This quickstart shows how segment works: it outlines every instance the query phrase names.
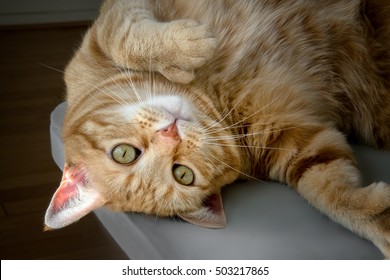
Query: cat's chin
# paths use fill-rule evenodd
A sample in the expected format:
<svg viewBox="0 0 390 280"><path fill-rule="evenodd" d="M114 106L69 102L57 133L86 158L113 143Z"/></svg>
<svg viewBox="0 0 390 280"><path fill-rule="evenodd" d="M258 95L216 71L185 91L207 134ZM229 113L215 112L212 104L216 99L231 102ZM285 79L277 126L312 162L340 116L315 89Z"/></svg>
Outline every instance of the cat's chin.
<svg viewBox="0 0 390 280"><path fill-rule="evenodd" d="M151 102L155 107L161 109L166 113L170 115L176 120L182 120L192 122L196 120L195 116L193 112L193 107L189 103L189 102L182 97L173 95L162 96L154 97Z"/></svg>

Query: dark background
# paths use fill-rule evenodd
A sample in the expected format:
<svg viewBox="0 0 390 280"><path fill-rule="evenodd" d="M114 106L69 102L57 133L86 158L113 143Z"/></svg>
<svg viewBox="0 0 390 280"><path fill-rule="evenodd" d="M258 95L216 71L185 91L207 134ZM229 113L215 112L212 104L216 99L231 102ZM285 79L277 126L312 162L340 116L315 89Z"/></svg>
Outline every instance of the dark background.
<svg viewBox="0 0 390 280"><path fill-rule="evenodd" d="M39 22L40 15L33 14L34 20L28 19L25 23L4 21L4 16L0 14L0 184L0 258L5 259L126 259L127 257L97 220L94 214L90 214L80 222L56 231L43 232L43 223L45 211L54 192L59 184L62 174L51 157L49 124L51 111L64 100L65 88L62 71L82 39L83 34L91 23L88 19L78 22L70 21L48 22L47 18ZM6 11L0 2L0 12Z"/></svg>

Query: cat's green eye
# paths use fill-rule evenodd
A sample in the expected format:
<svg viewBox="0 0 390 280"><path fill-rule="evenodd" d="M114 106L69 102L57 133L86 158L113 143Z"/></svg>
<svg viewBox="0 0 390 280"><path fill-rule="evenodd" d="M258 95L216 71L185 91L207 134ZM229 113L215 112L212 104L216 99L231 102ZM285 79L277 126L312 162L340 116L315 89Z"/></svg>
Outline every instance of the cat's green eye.
<svg viewBox="0 0 390 280"><path fill-rule="evenodd" d="M129 164L133 162L137 159L140 154L140 151L132 146L127 144L120 144L113 149L111 155L112 153L112 158L117 162L123 164Z"/></svg>
<svg viewBox="0 0 390 280"><path fill-rule="evenodd" d="M183 165L174 165L173 168L173 175L175 179L179 184L186 185L186 186L191 185L194 181L194 175L193 171L189 168Z"/></svg>

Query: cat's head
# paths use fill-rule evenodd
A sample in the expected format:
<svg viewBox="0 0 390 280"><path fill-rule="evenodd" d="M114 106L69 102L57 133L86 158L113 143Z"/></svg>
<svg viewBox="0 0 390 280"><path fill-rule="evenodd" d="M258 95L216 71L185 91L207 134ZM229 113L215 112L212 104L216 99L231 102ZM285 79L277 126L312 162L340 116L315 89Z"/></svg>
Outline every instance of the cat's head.
<svg viewBox="0 0 390 280"><path fill-rule="evenodd" d="M193 89L179 85L159 88L155 85L153 91L123 85L119 87L115 85L107 90L99 90L93 98L80 99L69 104L63 127L63 140L66 160L62 181L52 199L46 214L45 223L48 228L59 228L69 225L95 209L102 207L106 207L119 211L140 212L159 216L179 216L192 223L208 227L224 227L225 220L220 193L221 187L233 181L237 178L240 167L239 153L229 129L224 127L224 118L211 104L210 100Z"/></svg>

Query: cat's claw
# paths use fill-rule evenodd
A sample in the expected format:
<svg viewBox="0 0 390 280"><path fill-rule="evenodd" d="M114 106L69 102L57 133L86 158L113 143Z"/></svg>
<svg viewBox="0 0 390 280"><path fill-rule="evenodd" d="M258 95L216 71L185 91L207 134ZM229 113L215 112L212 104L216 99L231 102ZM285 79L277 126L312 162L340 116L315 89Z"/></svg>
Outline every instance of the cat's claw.
<svg viewBox="0 0 390 280"><path fill-rule="evenodd" d="M195 78L195 74L194 70L204 65L213 55L217 45L216 38L206 25L200 23L194 20L184 19L186 20L176 20L165 24L164 28L166 28L164 33L166 37L164 49L166 50L165 57L161 58L159 65L157 65L157 70L168 79L175 82L184 83L189 83Z"/></svg>

